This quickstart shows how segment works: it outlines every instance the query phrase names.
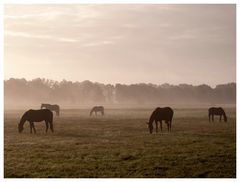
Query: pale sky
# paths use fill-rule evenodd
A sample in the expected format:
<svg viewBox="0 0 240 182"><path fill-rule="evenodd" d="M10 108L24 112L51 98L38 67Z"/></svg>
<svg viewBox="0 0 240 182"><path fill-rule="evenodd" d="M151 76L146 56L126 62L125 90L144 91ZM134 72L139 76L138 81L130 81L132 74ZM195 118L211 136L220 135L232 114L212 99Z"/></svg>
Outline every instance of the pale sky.
<svg viewBox="0 0 240 182"><path fill-rule="evenodd" d="M6 5L4 21L4 79L15 78L21 78L32 79L40 77L61 81L63 79L74 81L90 80L94 82L109 83L122 83L126 84L137 83L151 83L160 84L164 83L177 84L184 83L197 85L205 83L213 86L224 83L236 81L236 10L235 5L140 5L116 5Z"/></svg>

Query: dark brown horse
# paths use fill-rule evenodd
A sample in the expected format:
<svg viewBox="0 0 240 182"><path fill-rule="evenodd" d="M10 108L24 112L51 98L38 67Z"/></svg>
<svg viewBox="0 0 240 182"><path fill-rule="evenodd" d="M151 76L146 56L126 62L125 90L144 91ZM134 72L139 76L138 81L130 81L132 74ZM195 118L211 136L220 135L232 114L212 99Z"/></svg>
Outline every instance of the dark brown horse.
<svg viewBox="0 0 240 182"><path fill-rule="evenodd" d="M60 110L60 109L59 105L53 104L55 105L47 104L43 104L45 103L41 104L41 110L43 108L48 109L52 111L55 111L57 115L58 116L59 116Z"/></svg>
<svg viewBox="0 0 240 182"><path fill-rule="evenodd" d="M24 130L23 126L26 121L29 121L30 125L30 133L32 133L32 128L34 131L35 134L36 132L36 128L35 130L34 122L38 122L45 121L46 125L46 133L48 130L49 125L52 132L54 132L53 127L53 112L48 109L43 109L39 110L29 110L24 113L18 125L19 134L20 133Z"/></svg>
<svg viewBox="0 0 240 182"><path fill-rule="evenodd" d="M219 115L220 116L219 121L221 121L222 115L224 117L224 121L227 122L227 117L225 113L225 112L222 107L217 107L219 108L214 107L210 107L212 108L209 108L208 113L209 119L209 123L211 121L211 117L212 117L212 121L214 121L214 115Z"/></svg>
<svg viewBox="0 0 240 182"><path fill-rule="evenodd" d="M153 131L153 123L155 120L156 128L156 134L158 131L158 122L160 122L161 132L162 130L162 121L166 121L164 122L166 123L168 128L168 132L172 131L171 130L173 116L174 112L173 111L170 107L166 107L162 108L157 107L153 112L150 117L149 122L147 122L150 133L154 132Z"/></svg>
<svg viewBox="0 0 240 182"><path fill-rule="evenodd" d="M97 112L101 112L102 115L104 115L104 107L102 106L95 106L91 109L90 113L90 117L94 111L95 113L96 116L97 114Z"/></svg>

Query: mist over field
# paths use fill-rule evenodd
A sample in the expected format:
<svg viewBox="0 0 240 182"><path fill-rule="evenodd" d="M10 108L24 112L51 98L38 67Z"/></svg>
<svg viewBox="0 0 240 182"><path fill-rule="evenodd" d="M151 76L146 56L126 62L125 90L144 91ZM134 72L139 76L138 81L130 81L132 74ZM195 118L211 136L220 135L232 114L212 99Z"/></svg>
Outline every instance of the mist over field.
<svg viewBox="0 0 240 182"><path fill-rule="evenodd" d="M4 99L5 109L33 108L40 107L40 103L54 103L58 104L63 108L74 108L89 107L93 105L106 105L110 107L137 107L162 106L167 104L176 105L183 107L198 106L213 106L219 104L231 106L235 106L236 102L236 83L230 83L218 85L214 88L211 87L205 84L195 86L188 84L171 85L166 83L159 85L148 83L131 84L129 85L119 83L114 85L112 84L105 84L89 81L75 82L64 80L60 82L52 80L38 78L31 80L12 78L4 81Z"/></svg>

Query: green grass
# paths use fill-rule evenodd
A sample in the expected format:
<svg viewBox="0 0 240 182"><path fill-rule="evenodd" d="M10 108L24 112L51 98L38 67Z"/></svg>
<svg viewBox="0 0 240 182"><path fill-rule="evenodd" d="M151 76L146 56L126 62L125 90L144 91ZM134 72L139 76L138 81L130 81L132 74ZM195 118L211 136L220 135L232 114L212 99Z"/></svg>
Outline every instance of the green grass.
<svg viewBox="0 0 240 182"><path fill-rule="evenodd" d="M95 117L89 118L89 110L63 110L60 117L54 117L54 124L55 134L49 133L45 134L45 122L35 124L37 134L29 134L29 123L25 124L23 133L19 134L17 131L17 124L24 111L5 111L4 134L4 178L35 177L133 177L155 177L159 178L174 177L178 178L187 177L213 177L236 178L236 115L235 108L225 110L230 119L227 123L223 122L218 122L218 117L214 123L208 123L207 109L175 109L172 132L167 134L167 128L164 123L163 132L157 133L149 134L146 123L153 109L107 109L104 117Z"/></svg>

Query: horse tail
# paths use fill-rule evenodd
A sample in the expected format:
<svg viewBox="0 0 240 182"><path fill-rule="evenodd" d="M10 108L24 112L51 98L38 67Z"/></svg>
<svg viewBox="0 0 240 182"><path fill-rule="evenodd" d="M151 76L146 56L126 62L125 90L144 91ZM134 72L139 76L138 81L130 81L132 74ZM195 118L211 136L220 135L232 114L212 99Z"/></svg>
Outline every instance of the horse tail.
<svg viewBox="0 0 240 182"><path fill-rule="evenodd" d="M60 107L61 106L57 105L58 111L58 117L60 114Z"/></svg>
<svg viewBox="0 0 240 182"><path fill-rule="evenodd" d="M57 116L59 116L60 112L60 109L58 105L56 109Z"/></svg>
<svg viewBox="0 0 240 182"><path fill-rule="evenodd" d="M170 120L170 131L171 131L173 119L173 113Z"/></svg>
<svg viewBox="0 0 240 182"><path fill-rule="evenodd" d="M50 112L48 120L49 119L48 123L49 121L51 131L54 132L53 123L53 114L51 110Z"/></svg>
<svg viewBox="0 0 240 182"><path fill-rule="evenodd" d="M49 119L50 122L53 122L53 113L51 112Z"/></svg>
<svg viewBox="0 0 240 182"><path fill-rule="evenodd" d="M211 112L210 108L208 111L209 122L210 122Z"/></svg>

